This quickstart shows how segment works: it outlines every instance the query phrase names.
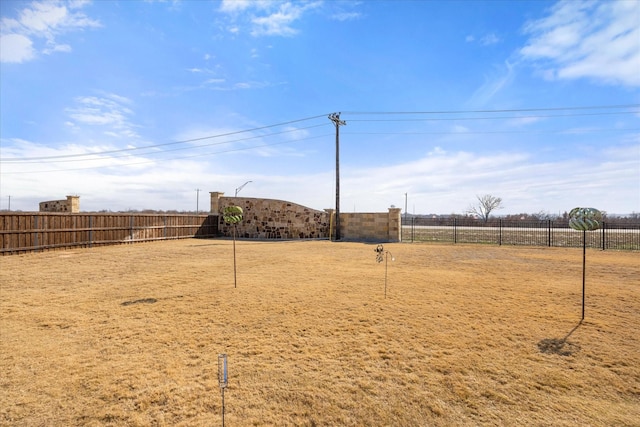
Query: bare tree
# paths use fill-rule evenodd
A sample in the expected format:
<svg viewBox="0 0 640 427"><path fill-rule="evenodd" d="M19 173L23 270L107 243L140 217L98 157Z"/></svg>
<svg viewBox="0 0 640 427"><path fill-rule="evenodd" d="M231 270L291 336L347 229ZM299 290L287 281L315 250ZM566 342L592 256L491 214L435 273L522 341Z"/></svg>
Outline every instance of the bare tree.
<svg viewBox="0 0 640 427"><path fill-rule="evenodd" d="M487 222L492 211L503 208L502 203L502 199L489 194L487 194L480 196L476 196L478 200L478 205L472 205L467 209L466 213L476 215L481 218L485 222Z"/></svg>

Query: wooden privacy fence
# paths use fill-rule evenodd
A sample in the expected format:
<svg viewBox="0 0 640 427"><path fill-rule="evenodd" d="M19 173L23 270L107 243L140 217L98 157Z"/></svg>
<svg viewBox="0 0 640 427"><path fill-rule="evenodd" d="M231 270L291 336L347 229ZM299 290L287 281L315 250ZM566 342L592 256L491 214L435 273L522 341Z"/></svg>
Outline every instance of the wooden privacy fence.
<svg viewBox="0 0 640 427"><path fill-rule="evenodd" d="M16 213L11 212L0 214L0 254L5 255L61 248L83 247L186 238L199 237L215 237L218 233L218 217L209 215L151 214L87 213Z"/></svg>

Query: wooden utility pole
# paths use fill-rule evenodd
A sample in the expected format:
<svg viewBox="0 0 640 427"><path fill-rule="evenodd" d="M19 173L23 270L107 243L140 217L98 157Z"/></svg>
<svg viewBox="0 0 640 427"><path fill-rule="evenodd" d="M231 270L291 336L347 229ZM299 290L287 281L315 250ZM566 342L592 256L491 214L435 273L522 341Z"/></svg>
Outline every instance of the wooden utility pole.
<svg viewBox="0 0 640 427"><path fill-rule="evenodd" d="M332 113L327 117L334 123L336 130L336 196L335 219L335 224L334 226L336 231L335 236L335 241L340 240L341 237L340 232L340 185L339 162L339 127L342 125L346 125L346 121L340 119L340 112L336 113Z"/></svg>

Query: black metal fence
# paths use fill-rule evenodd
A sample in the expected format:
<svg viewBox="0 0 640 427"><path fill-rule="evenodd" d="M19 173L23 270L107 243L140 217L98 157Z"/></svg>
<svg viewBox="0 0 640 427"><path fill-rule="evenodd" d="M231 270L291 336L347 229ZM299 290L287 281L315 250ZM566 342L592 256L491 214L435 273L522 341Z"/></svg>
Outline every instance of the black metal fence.
<svg viewBox="0 0 640 427"><path fill-rule="evenodd" d="M594 248L620 250L640 250L640 222L632 223L626 223L604 222L599 230L584 232L571 229L567 220L541 220L537 221L523 220L509 220L495 219L485 222L470 218L424 218L414 217L403 220L402 233L402 241L407 242L432 242L473 243L507 245L571 247L582 247L584 237L587 247Z"/></svg>

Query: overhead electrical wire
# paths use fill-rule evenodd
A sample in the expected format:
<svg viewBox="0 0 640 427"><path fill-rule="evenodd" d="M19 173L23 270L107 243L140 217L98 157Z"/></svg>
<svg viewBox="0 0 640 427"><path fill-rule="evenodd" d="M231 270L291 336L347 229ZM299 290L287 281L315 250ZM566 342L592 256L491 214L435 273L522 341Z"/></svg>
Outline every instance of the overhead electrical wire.
<svg viewBox="0 0 640 427"><path fill-rule="evenodd" d="M619 115L628 114L640 114L640 111L625 111L623 112L593 113L561 114L559 115L538 115L516 116L471 117L455 117L433 118L396 119L349 119L350 122L397 122L420 121L447 121L480 120L516 119L543 118L559 118L568 117L591 116Z"/></svg>
<svg viewBox="0 0 640 427"><path fill-rule="evenodd" d="M98 152L81 154L75 154L55 156L36 157L10 158L0 159L1 162L33 160L44 160L75 157L92 155L109 154L135 151L139 150L155 148L172 145L189 143L208 139L219 138L229 136L271 128L300 122L327 116L324 114L270 125L269 125L248 129L201 137L178 141L156 144L145 146L114 150L110 150Z"/></svg>
<svg viewBox="0 0 640 427"><path fill-rule="evenodd" d="M211 153L197 154L185 156L175 157L169 160L179 160L198 157L202 157L239 151L243 151L292 143L325 137L333 135L332 132L328 134L324 134L292 140L254 146L231 149ZM94 166L78 168L71 168L37 171L26 171L1 173L5 175L30 174L35 173L43 173L62 172L84 170L102 169L118 167L139 165L143 164L156 163L158 160L145 160L141 161L128 163L99 166ZM109 160L113 157L109 157L99 160Z"/></svg>
<svg viewBox="0 0 640 427"><path fill-rule="evenodd" d="M349 132L343 131L342 134L355 135L363 134L364 135L437 135L482 134L549 134L590 133L609 132L632 131L640 131L640 128L613 128L611 129L583 129L561 130L538 130L540 131L522 130L496 131L441 131L419 132Z"/></svg>
<svg viewBox="0 0 640 427"><path fill-rule="evenodd" d="M99 152L61 156L55 156L35 158L25 158L29 160L22 161L7 159L7 163L16 163L23 164L36 163L41 164L46 161L50 161L56 163L95 161L105 160L105 157L95 157L108 153L115 153L120 155L110 155L108 159L116 158L131 157L130 153L124 153L121 151L129 151L129 149L123 150L112 150L108 152ZM189 150L234 143L254 139L264 138L276 135L295 132L308 129L332 125L329 122L325 123L273 133L258 135L219 142L194 146L190 146L149 152L147 153L136 153L133 155L142 155L147 156L167 153L176 151ZM255 147L246 147L241 150L247 150ZM87 158L77 158L79 157L89 157ZM240 149L230 151L237 151L242 149ZM282 143L292 142L286 141ZM299 140L292 140L294 142Z"/></svg>
<svg viewBox="0 0 640 427"><path fill-rule="evenodd" d="M312 116L264 126L183 140L122 149L85 153L52 156L0 158L0 162L5 164L44 163L55 163L83 161L104 161L136 155L148 156L183 150L194 150L208 147L261 138L330 125L329 122L310 126L231 140L169 149L163 149L163 147L178 145L248 133L320 118L327 118L328 113ZM630 111L578 113L563 114L492 116L493 113L549 112L592 110L639 109L640 104L621 105L514 109L489 110L411 111L362 112L354 111L340 112L344 115L417 115L456 114L490 114L482 117L458 117L406 119L367 119L347 118L351 122L422 121L451 121L547 118L558 118L580 116L600 116L622 114L640 114L638 110ZM379 135L434 134L485 134L508 133L561 133L573 130L538 131L532 130L510 130L508 131L469 131L415 132L344 132L348 134ZM167 160L174 160L197 157L202 157L238 151L243 151L296 142L327 136L331 134L231 149L210 153L202 153L185 156L173 157ZM128 166L155 162L158 160L146 160L124 164L43 171L5 172L1 175L30 173L55 172ZM612 131L637 131L637 128L629 129L583 129L578 131L585 133ZM149 152L142 152L142 150L158 150Z"/></svg>
<svg viewBox="0 0 640 427"><path fill-rule="evenodd" d="M40 160L50 160L130 152L188 143L209 139L218 138L251 132L329 116L326 114L317 115L259 127L183 140L122 149L101 151L97 152L52 156L9 158L0 158L0 162L4 163ZM351 115L402 115L449 114L490 113L549 111L559 111L609 109L640 108L640 104L628 104L622 105L587 106L517 109L483 110L458 110L424 111L367 112L349 111L340 113ZM601 113L535 116L514 116L459 118L406 119L402 121L418 121L427 120L431 121L444 120L475 120L512 119L590 115L631 114L639 114L638 110L629 112ZM349 121L397 121L392 119L365 120L361 119L349 119ZM301 130L305 128L290 130L292 131Z"/></svg>
<svg viewBox="0 0 640 427"><path fill-rule="evenodd" d="M400 111L374 112L343 111L342 114L361 115L390 115L419 114L452 114L475 113L494 113L517 112L553 111L589 110L604 109L640 108L640 104L625 104L621 105L588 106L568 107L533 108L511 109L481 110L453 110L431 111Z"/></svg>

